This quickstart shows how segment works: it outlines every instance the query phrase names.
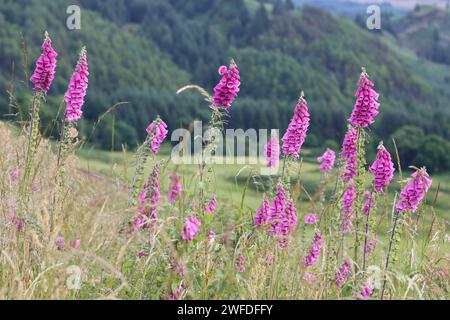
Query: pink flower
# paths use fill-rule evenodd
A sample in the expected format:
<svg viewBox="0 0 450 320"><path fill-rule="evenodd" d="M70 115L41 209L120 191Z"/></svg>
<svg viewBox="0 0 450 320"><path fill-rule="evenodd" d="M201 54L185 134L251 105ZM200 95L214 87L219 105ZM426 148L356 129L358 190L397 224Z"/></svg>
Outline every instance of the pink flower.
<svg viewBox="0 0 450 320"><path fill-rule="evenodd" d="M372 241L367 242L364 249L365 253L369 254L373 254L376 247L379 243L378 237L379 236L375 235Z"/></svg>
<svg viewBox="0 0 450 320"><path fill-rule="evenodd" d="M356 176L357 154L357 145L358 135L357 131L353 128L349 128L349 129L345 137L343 142L343 146L341 156L346 160L344 176L343 177L344 182L347 183Z"/></svg>
<svg viewBox="0 0 450 320"><path fill-rule="evenodd" d="M312 242L310 250L308 255L304 260L304 265L308 267L314 265L320 255L323 243L323 240L320 231L317 231Z"/></svg>
<svg viewBox="0 0 450 320"><path fill-rule="evenodd" d="M394 165L392 161L390 153L388 152L382 144L380 144L376 158L374 162L370 168L370 170L374 175L374 187L377 192L381 192L387 188L391 181L393 177L394 173Z"/></svg>
<svg viewBox="0 0 450 320"><path fill-rule="evenodd" d="M363 128L368 126L374 122L374 119L378 113L379 103L377 102L379 95L373 89L374 84L370 81L367 74L364 70L360 77L358 84L358 89L356 93L357 100L354 106L354 109L348 121L354 126Z"/></svg>
<svg viewBox="0 0 450 320"><path fill-rule="evenodd" d="M70 245L70 247L73 249L75 249L79 248L79 247L81 243L80 239L75 239Z"/></svg>
<svg viewBox="0 0 450 320"><path fill-rule="evenodd" d="M316 277L315 275L308 272L305 272L303 275L302 280L303 280L311 284L315 282L316 281Z"/></svg>
<svg viewBox="0 0 450 320"><path fill-rule="evenodd" d="M151 146L151 150L153 154L157 154L161 145L166 137L168 132L167 128L167 124L158 116L147 128L146 131L150 140Z"/></svg>
<svg viewBox="0 0 450 320"><path fill-rule="evenodd" d="M335 282L337 287L340 288L343 286L347 279L350 273L350 264L348 261L344 261L344 262L336 274L335 278L336 278Z"/></svg>
<svg viewBox="0 0 450 320"><path fill-rule="evenodd" d="M183 277L185 274L185 267L182 261L179 261L175 263L170 263L169 265L169 269L175 272L178 276Z"/></svg>
<svg viewBox="0 0 450 320"><path fill-rule="evenodd" d="M143 258L141 257L147 256L147 254L144 250L140 250L139 252L138 250L137 257L139 258Z"/></svg>
<svg viewBox="0 0 450 320"><path fill-rule="evenodd" d="M367 283L360 293L358 300L367 300L372 295L373 291L373 284L369 282L370 283Z"/></svg>
<svg viewBox="0 0 450 320"><path fill-rule="evenodd" d="M58 55L56 51L52 47L52 41L47 32L46 31L44 41L41 47L42 53L36 62L36 66L33 74L30 79L33 83L35 87L35 92L42 92L46 94L50 88L51 84L54 79L56 66L57 62L56 58Z"/></svg>
<svg viewBox="0 0 450 320"><path fill-rule="evenodd" d="M283 213L279 216L278 220L274 224L277 234L280 238L279 244L281 248L285 248L288 244L288 235L293 233L295 231L297 223L296 208L293 200L291 198L287 203L286 207Z"/></svg>
<svg viewBox="0 0 450 320"><path fill-rule="evenodd" d="M85 98L88 86L88 75L89 75L87 62L86 49L83 47L81 50L76 68L70 80L67 92L66 92L64 97L66 104L66 120L69 122L73 122L78 120L81 118L82 112L81 110L84 103L84 98Z"/></svg>
<svg viewBox="0 0 450 320"><path fill-rule="evenodd" d="M60 236L58 236L55 240L55 245L56 243L57 250L64 250L65 244L65 242L64 237Z"/></svg>
<svg viewBox="0 0 450 320"><path fill-rule="evenodd" d="M310 215L306 215L304 219L304 224L308 224L313 225L311 224L316 224L317 220L317 219L315 214L308 214Z"/></svg>
<svg viewBox="0 0 450 320"><path fill-rule="evenodd" d="M177 196L181 193L182 189L182 187L179 181L179 179L178 175L174 173L170 176L171 182L171 184L169 188L169 198L171 203L174 203L176 199Z"/></svg>
<svg viewBox="0 0 450 320"><path fill-rule="evenodd" d="M398 212L403 212L408 211L415 212L431 186L432 182L425 168L415 171L411 176L410 182L405 186L401 192L399 201L396 207Z"/></svg>
<svg viewBox="0 0 450 320"><path fill-rule="evenodd" d="M18 231L22 230L23 226L23 225L22 221L18 218L14 212L11 212L9 217L10 223L14 225Z"/></svg>
<svg viewBox="0 0 450 320"><path fill-rule="evenodd" d="M214 198L211 198L208 204L205 208L205 211L212 214L213 212L214 214L217 208L217 201L216 197L212 197Z"/></svg>
<svg viewBox="0 0 450 320"><path fill-rule="evenodd" d="M327 149L322 156L318 157L317 159L320 164L320 169L323 173L327 173L333 168L335 160L335 153L333 150L329 149Z"/></svg>
<svg viewBox="0 0 450 320"><path fill-rule="evenodd" d="M148 228L153 225L156 220L158 216L157 211L157 207L159 203L160 192L159 191L159 167L160 166L156 165L148 179L145 183L142 191L139 196L139 202L140 206L138 209L139 214L134 218L134 225L135 229L142 228Z"/></svg>
<svg viewBox="0 0 450 320"><path fill-rule="evenodd" d="M239 272L242 273L245 271L245 257L242 255L240 255L236 263L236 267L237 267Z"/></svg>
<svg viewBox="0 0 450 320"><path fill-rule="evenodd" d="M283 144L283 154L286 156L293 156L294 158L298 158L303 144L305 140L310 120L310 116L308 110L308 106L306 100L301 96L294 110L294 115L290 123L286 132L282 138Z"/></svg>
<svg viewBox="0 0 450 320"><path fill-rule="evenodd" d="M219 107L223 107L227 110L229 110L238 93L240 89L240 77L237 65L232 61L228 70L223 66L219 68L219 72L222 76L220 82L216 85L214 89L214 93L213 102L215 106Z"/></svg>
<svg viewBox="0 0 450 320"><path fill-rule="evenodd" d="M260 227L266 224L269 218L270 208L270 203L266 196L263 201L261 206L257 212L254 219L254 225L258 227Z"/></svg>
<svg viewBox="0 0 450 320"><path fill-rule="evenodd" d="M282 185L278 185L276 188L277 192L275 198L270 207L269 213L270 213L267 220L267 223L273 223L268 230L270 234L271 233L276 233L276 229L277 221L281 217L283 216L286 206L286 198L285 191Z"/></svg>
<svg viewBox="0 0 450 320"><path fill-rule="evenodd" d="M19 179L19 169L17 168L12 168L8 170L9 176L11 181L14 182L18 181Z"/></svg>
<svg viewBox="0 0 450 320"><path fill-rule="evenodd" d="M364 215L368 215L373 206L374 199L374 195L367 191L365 191L365 201L363 209L363 213Z"/></svg>
<svg viewBox="0 0 450 320"><path fill-rule="evenodd" d="M175 291L176 292L171 292L167 295L166 300L180 300L184 293L186 289L185 285L181 282L179 286Z"/></svg>
<svg viewBox="0 0 450 320"><path fill-rule="evenodd" d="M354 209L354 203L356 196L356 188L353 184L347 188L344 194L342 199L342 203L343 213L341 219L341 229L343 233L347 233L351 231L352 225L352 217Z"/></svg>
<svg viewBox="0 0 450 320"><path fill-rule="evenodd" d="M182 239L183 239L189 242L193 240L197 234L201 225L201 221L195 216L190 216L186 219L185 224L183 230L181 234Z"/></svg>
<svg viewBox="0 0 450 320"><path fill-rule="evenodd" d="M265 155L267 163L267 167L272 168L278 167L277 166L279 161L280 151L280 146L277 138L275 137L271 137L269 141L265 146Z"/></svg>

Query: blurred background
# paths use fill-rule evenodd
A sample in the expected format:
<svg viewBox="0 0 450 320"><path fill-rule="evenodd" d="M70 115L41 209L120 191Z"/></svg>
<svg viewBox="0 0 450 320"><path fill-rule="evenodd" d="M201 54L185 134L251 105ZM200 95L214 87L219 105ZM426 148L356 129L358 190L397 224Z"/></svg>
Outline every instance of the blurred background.
<svg viewBox="0 0 450 320"><path fill-rule="evenodd" d="M28 80L40 51L44 30L48 31L59 54L56 78L43 111L43 129L49 137L58 132L53 127L81 45L87 45L90 74L90 82L83 120L79 124L80 134L89 139L89 144L98 149L120 150L123 143L132 148L145 137L145 127L158 113L172 129L189 126L193 119L208 120L209 114L208 105L195 93L174 94L177 89L189 83L199 84L210 92L219 79L217 68L234 58L241 73L241 91L231 111L228 128L286 128L301 90L305 91L311 111L311 124L306 146L321 153L328 146L337 151L347 128L346 121L353 107L361 67L365 66L380 95L380 113L370 131L373 152L381 139L387 144L396 139L403 165L426 165L430 172L450 171L450 11L448 1L428 1L398 0L387 1L271 0L78 0L0 0L0 116L3 121L20 121L26 119L31 92ZM381 30L369 30L366 25L368 4L378 3L381 10ZM74 4L80 6L80 29L67 29L67 7ZM128 101L105 116L91 136L92 128L102 114L116 102Z"/></svg>

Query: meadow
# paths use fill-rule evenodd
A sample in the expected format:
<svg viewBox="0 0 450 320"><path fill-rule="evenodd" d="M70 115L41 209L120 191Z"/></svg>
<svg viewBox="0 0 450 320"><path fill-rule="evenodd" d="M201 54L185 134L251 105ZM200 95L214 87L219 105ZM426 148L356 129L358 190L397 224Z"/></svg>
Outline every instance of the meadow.
<svg viewBox="0 0 450 320"><path fill-rule="evenodd" d="M66 109L63 117L57 120L60 136L57 141L46 140L40 133L39 106L46 103L46 94L55 76L56 56L47 34L31 80L34 85L29 122L13 124L0 123L0 135L3 145L0 151L0 236L0 299L360 299L448 299L449 289L448 251L449 247L448 224L449 201L448 174L429 176L425 168L401 168L397 150L388 150L380 143L374 165L366 161L368 126L374 122L378 113L378 96L365 70L360 75L357 97L341 150L309 149L301 147L308 137L309 119L308 105L303 92L293 110L292 119L281 140L271 138L265 147L266 163L261 165L209 165L204 158L214 153L215 141L211 137L203 139L202 161L197 165L174 165L169 156L168 129L163 119L158 117L146 127L147 137L137 150L109 152L92 149L78 138L77 121L83 117L82 109L88 86L87 50L83 47L64 98ZM232 60L229 67L219 67L220 80L210 96L208 90L195 86L183 87L183 94L202 94L209 104L210 127L223 132L223 119L238 96L240 80L237 64ZM261 166L273 167L274 163L281 164L277 174L265 177L258 172Z"/></svg>

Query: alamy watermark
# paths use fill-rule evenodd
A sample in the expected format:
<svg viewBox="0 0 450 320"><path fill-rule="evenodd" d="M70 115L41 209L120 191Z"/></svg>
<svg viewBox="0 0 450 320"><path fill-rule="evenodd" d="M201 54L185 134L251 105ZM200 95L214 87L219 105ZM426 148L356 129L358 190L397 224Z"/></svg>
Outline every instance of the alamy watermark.
<svg viewBox="0 0 450 320"><path fill-rule="evenodd" d="M81 8L77 5L71 5L67 7L66 12L69 15L66 20L66 27L70 30L77 30L81 29Z"/></svg>
<svg viewBox="0 0 450 320"><path fill-rule="evenodd" d="M381 28L381 10L380 6L376 5L371 5L367 8L366 13L370 15L367 19L366 22L366 27L370 30L380 30Z"/></svg>

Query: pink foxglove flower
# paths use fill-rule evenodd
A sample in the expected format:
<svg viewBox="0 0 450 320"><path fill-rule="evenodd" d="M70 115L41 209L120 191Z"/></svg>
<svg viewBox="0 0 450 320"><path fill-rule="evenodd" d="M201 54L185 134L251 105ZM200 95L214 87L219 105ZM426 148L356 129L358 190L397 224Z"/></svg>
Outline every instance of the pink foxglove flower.
<svg viewBox="0 0 450 320"><path fill-rule="evenodd" d="M147 128L146 131L150 140L151 146L151 150L153 154L157 154L161 145L166 137L168 132L167 128L167 124L158 116Z"/></svg>
<svg viewBox="0 0 450 320"><path fill-rule="evenodd" d="M350 263L346 260L339 269L337 273L335 279L336 277L335 283L338 288L342 288L342 287L346 281L350 273Z"/></svg>
<svg viewBox="0 0 450 320"><path fill-rule="evenodd" d="M23 222L18 218L14 212L10 212L9 220L11 224L15 226L18 231L22 230L23 226Z"/></svg>
<svg viewBox="0 0 450 320"><path fill-rule="evenodd" d="M205 207L205 211L212 214L213 213L215 213L217 209L217 201L216 197L212 197L214 198L211 198L207 206Z"/></svg>
<svg viewBox="0 0 450 320"><path fill-rule="evenodd" d="M269 141L265 146L265 155L267 163L267 167L272 168L278 167L277 166L279 161L280 151L280 146L278 140L279 139L275 137L271 137Z"/></svg>
<svg viewBox="0 0 450 320"><path fill-rule="evenodd" d="M372 241L368 241L366 244L364 249L365 253L369 254L373 254L376 247L379 243L378 237L379 236L375 235Z"/></svg>
<svg viewBox="0 0 450 320"><path fill-rule="evenodd" d="M317 159L320 164L320 168L321 172L326 173L328 173L333 168L335 160L335 153L333 150L329 149L327 149L322 156L318 157Z"/></svg>
<svg viewBox="0 0 450 320"><path fill-rule="evenodd" d="M352 217L354 209L354 202L356 198L356 188L354 184L353 184L347 188L343 196L342 201L342 206L343 212L341 218L341 229L343 233L347 233L351 231L352 225Z"/></svg>
<svg viewBox="0 0 450 320"><path fill-rule="evenodd" d="M347 132L343 142L343 146L341 155L345 160L345 170L343 178L344 182L347 183L356 176L357 156L357 146L358 134L355 128L349 128L348 132Z"/></svg>
<svg viewBox="0 0 450 320"><path fill-rule="evenodd" d="M169 199L171 203L174 203L177 197L181 192L182 191L182 187L179 181L179 178L177 174L175 173L170 176L171 181L171 185L169 187Z"/></svg>
<svg viewBox="0 0 450 320"><path fill-rule="evenodd" d="M403 212L408 211L415 212L431 186L432 182L425 168L417 170L411 176L410 182L405 186L401 192L399 201L396 207L398 212Z"/></svg>
<svg viewBox="0 0 450 320"><path fill-rule="evenodd" d="M243 255L240 255L236 263L236 266L239 272L242 273L245 271L245 259Z"/></svg>
<svg viewBox="0 0 450 320"><path fill-rule="evenodd" d="M310 121L310 117L308 109L307 101L301 96L294 110L294 115L290 123L286 132L282 138L283 144L283 154L286 156L291 156L295 158L298 158L303 144L305 140Z"/></svg>
<svg viewBox="0 0 450 320"><path fill-rule="evenodd" d="M323 243L323 240L320 232L318 231L317 231L312 242L310 250L308 255L304 260L304 265L308 267L314 265L320 255Z"/></svg>
<svg viewBox="0 0 450 320"><path fill-rule="evenodd" d="M353 126L363 128L368 126L374 122L374 118L376 117L378 113L379 103L377 102L379 95L373 89L374 84L369 79L367 74L364 70L360 77L358 84L358 89L356 93L356 97L357 99L352 113L349 119L349 121Z"/></svg>
<svg viewBox="0 0 450 320"><path fill-rule="evenodd" d="M141 258L148 255L144 250L140 250L139 252L138 250L137 257L140 258Z"/></svg>
<svg viewBox="0 0 450 320"><path fill-rule="evenodd" d="M266 224L269 218L270 210L270 203L267 197L265 197L260 208L258 210L254 218L254 225L258 227L260 227Z"/></svg>
<svg viewBox="0 0 450 320"><path fill-rule="evenodd" d="M280 238L279 244L281 248L285 248L288 244L288 235L294 233L296 228L297 224L296 208L293 200L291 198L287 203L284 211L277 221L274 223L277 234Z"/></svg>
<svg viewBox="0 0 450 320"><path fill-rule="evenodd" d="M50 88L51 84L54 79L57 61L56 57L58 56L57 52L53 49L52 45L52 41L47 32L46 31L44 41L41 47L42 53L36 62L36 66L33 74L30 79L33 83L35 87L35 92L42 92L46 94Z"/></svg>
<svg viewBox="0 0 450 320"><path fill-rule="evenodd" d="M72 241L70 245L71 249L75 249L79 248L79 247L81 243L80 239L74 239L76 240Z"/></svg>
<svg viewBox="0 0 450 320"><path fill-rule="evenodd" d="M269 216L267 222L268 223L273 223L268 230L268 232L273 234L276 233L276 228L278 220L281 218L284 213L286 206L286 193L283 186L282 185L278 185L276 189L277 191L275 198L270 207Z"/></svg>
<svg viewBox="0 0 450 320"><path fill-rule="evenodd" d="M382 144L380 144L375 161L370 168L370 170L374 175L374 187L377 192L381 192L387 188L391 181L393 177L394 173L394 165L392 161L390 153L386 149Z"/></svg>
<svg viewBox="0 0 450 320"><path fill-rule="evenodd" d="M67 92L66 92L64 97L66 104L66 121L70 122L74 122L80 119L82 114L82 107L84 103L84 99L86 95L88 86L88 75L89 75L87 62L86 49L83 47L80 52L79 59L74 72L70 80Z"/></svg>
<svg viewBox="0 0 450 320"><path fill-rule="evenodd" d="M160 166L156 165L148 179L145 183L142 191L139 196L139 202L140 206L138 209L139 214L134 218L134 228L148 228L154 224L158 216L157 211L157 207L159 203L160 192L159 191L159 167Z"/></svg>
<svg viewBox="0 0 450 320"><path fill-rule="evenodd" d="M373 292L373 284L369 282L370 283L367 283L360 293L358 300L365 300L369 299Z"/></svg>
<svg viewBox="0 0 450 320"><path fill-rule="evenodd" d="M10 180L13 182L15 182L19 180L19 169L17 168L12 168L8 170Z"/></svg>
<svg viewBox="0 0 450 320"><path fill-rule="evenodd" d="M166 300L180 300L185 292L186 290L186 288L183 282L181 282L178 288L173 292L171 292L167 295Z"/></svg>
<svg viewBox="0 0 450 320"><path fill-rule="evenodd" d="M370 211L373 207L374 197L375 195L370 193L369 191L365 191L365 201L363 209L363 212L361 212L365 215L368 215Z"/></svg>
<svg viewBox="0 0 450 320"><path fill-rule="evenodd" d="M308 214L310 215L306 215L304 219L304 224L308 224L311 225L316 224L317 220L317 218L315 214Z"/></svg>
<svg viewBox="0 0 450 320"><path fill-rule="evenodd" d="M193 240L197 234L201 225L201 221L195 216L190 216L186 219L185 223L181 236L183 239L189 242Z"/></svg>
<svg viewBox="0 0 450 320"><path fill-rule="evenodd" d="M219 83L215 86L214 90L214 94L213 101L214 105L218 107L223 107L227 110L229 110L238 93L240 89L240 77L238 69L236 64L232 60L228 71L224 65L219 68L219 73L222 77Z"/></svg>

